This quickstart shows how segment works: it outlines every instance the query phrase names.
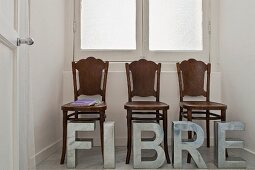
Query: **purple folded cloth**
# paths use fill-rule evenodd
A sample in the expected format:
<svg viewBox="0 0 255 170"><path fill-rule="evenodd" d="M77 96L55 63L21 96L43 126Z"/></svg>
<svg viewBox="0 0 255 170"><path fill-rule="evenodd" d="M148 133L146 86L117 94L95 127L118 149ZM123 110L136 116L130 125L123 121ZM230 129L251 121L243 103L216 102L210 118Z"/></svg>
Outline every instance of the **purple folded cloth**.
<svg viewBox="0 0 255 170"><path fill-rule="evenodd" d="M80 99L71 103L73 104L71 105L82 106L91 106L97 104L97 100L93 99Z"/></svg>

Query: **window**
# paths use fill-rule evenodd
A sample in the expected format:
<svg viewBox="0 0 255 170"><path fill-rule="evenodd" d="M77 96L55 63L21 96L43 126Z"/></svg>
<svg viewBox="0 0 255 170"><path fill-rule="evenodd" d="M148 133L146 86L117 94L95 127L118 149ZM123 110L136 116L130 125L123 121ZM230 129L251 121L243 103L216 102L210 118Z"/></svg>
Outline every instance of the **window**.
<svg viewBox="0 0 255 170"><path fill-rule="evenodd" d="M208 29L209 17L209 0L81 0L75 2L75 19L76 27L74 39L75 39L75 59L79 59L83 56L93 56L111 61L130 61L141 58L145 58L156 61L178 61L193 57L201 60L208 61L209 57L209 33Z"/></svg>
<svg viewBox="0 0 255 170"><path fill-rule="evenodd" d="M81 3L81 49L88 50L136 50L136 0L82 0Z"/></svg>
<svg viewBox="0 0 255 170"><path fill-rule="evenodd" d="M160 50L164 51L165 50L180 50L203 50L202 35L202 0L150 0L149 9L149 49L153 51Z"/></svg>

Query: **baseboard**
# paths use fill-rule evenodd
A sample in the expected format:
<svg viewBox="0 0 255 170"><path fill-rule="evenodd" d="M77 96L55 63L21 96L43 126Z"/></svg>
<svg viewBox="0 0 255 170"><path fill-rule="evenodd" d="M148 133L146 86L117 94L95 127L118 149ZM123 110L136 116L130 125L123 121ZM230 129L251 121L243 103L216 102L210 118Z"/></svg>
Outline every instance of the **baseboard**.
<svg viewBox="0 0 255 170"><path fill-rule="evenodd" d="M247 148L244 148L244 150L254 155L255 155L255 152Z"/></svg>
<svg viewBox="0 0 255 170"><path fill-rule="evenodd" d="M54 153L60 148L62 139L59 140L52 144L46 147L37 153L35 155L35 160L37 166L40 162L41 162L46 159L51 155Z"/></svg>

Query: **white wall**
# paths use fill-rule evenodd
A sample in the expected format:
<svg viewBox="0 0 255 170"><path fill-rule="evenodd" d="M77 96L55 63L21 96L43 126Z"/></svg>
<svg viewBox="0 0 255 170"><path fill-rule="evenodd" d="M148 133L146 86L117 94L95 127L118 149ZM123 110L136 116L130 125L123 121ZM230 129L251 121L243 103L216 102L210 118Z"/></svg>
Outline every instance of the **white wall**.
<svg viewBox="0 0 255 170"><path fill-rule="evenodd" d="M222 91L223 101L228 105L227 116L227 120L234 120L243 121L246 125L246 131L239 134L245 142L245 147L255 153L255 137L254 133L255 125L254 121L255 113L254 107L255 101L254 102L255 90L255 52L255 19L254 21L255 12L254 8L255 4L255 0L221 0L220 5L220 64L222 75Z"/></svg>
<svg viewBox="0 0 255 170"><path fill-rule="evenodd" d="M55 147L61 137L61 124L62 116L60 111L60 107L62 102L62 74L64 63L64 25L65 21L64 4L64 0L35 0L31 2L31 36L35 39L35 44L30 49L31 81L31 92L32 96L31 101L31 106L34 113L35 127L35 146L36 158L38 162L40 161L54 151Z"/></svg>

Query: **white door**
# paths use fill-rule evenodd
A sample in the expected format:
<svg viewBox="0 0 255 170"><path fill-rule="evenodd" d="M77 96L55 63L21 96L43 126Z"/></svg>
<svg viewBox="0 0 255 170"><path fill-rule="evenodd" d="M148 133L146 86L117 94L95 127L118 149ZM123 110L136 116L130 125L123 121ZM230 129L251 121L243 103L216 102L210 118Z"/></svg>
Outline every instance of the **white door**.
<svg viewBox="0 0 255 170"><path fill-rule="evenodd" d="M28 70L29 66L28 63L27 47L23 46L17 47L17 39L21 37L28 37L28 28L29 15L28 10L29 0L0 0L0 170L18 170L20 162L19 161L19 128L20 116L28 110L28 89L29 85L29 74Z"/></svg>

